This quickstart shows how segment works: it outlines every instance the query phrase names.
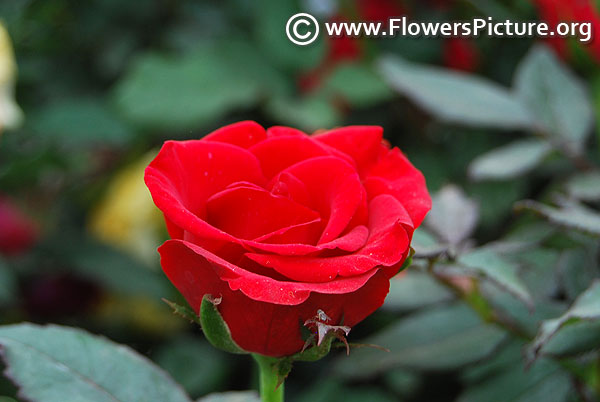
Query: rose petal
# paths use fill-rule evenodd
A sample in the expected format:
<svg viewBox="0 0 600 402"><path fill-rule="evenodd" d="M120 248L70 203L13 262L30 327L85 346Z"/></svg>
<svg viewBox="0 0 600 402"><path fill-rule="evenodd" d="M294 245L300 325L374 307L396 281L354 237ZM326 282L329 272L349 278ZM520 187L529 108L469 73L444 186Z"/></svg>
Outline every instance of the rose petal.
<svg viewBox="0 0 600 402"><path fill-rule="evenodd" d="M232 291L225 281L221 280L210 262L182 244L174 242L160 247L162 267L170 280L184 296L194 311L198 312L204 295L209 294L222 299L217 308L227 324L236 343L245 350L271 356L286 356L300 351L304 343L301 334L300 324L310 318L314 317L319 308L332 318L332 323L354 326L382 305L389 288L389 281L383 273L374 274L363 286L351 292L343 294L323 294L314 292L302 303L294 306L275 304L253 300L240 291Z"/></svg>
<svg viewBox="0 0 600 402"><path fill-rule="evenodd" d="M361 175L365 169L369 167L378 157L379 151L383 136L383 128L378 126L349 126L331 130L314 136L314 138L318 141L328 145L352 157L356 164Z"/></svg>
<svg viewBox="0 0 600 402"><path fill-rule="evenodd" d="M330 257L308 257L278 256L255 253L246 253L247 257L263 266L272 268L281 274L293 280L307 282L324 282L329 281L339 276L346 277L361 274L379 266L392 266L401 262L406 257L413 231L411 220L403 206L394 197L387 195L379 195L370 202L369 237L365 246L357 252L349 255Z"/></svg>
<svg viewBox="0 0 600 402"><path fill-rule="evenodd" d="M253 121L244 121L232 124L223 127L203 137L205 141L211 141L228 143L234 145L244 148L248 148L264 140L267 136L265 129L257 123Z"/></svg>
<svg viewBox="0 0 600 402"><path fill-rule="evenodd" d="M293 136L278 136L270 138L255 145L248 149L259 159L264 174L267 179L270 179L283 170L290 166L303 160L319 156L325 156L329 153L317 142L305 135L302 136L297 135Z"/></svg>
<svg viewBox="0 0 600 402"><path fill-rule="evenodd" d="M206 214L206 201L210 196L235 182L244 181L263 185L264 180L258 161L251 153L236 146L223 143L192 140L179 142L167 141L157 156L146 169L145 180L155 203L164 214L168 224L169 232L180 238L184 235L177 227L200 238L204 237L230 241L236 241L233 237L211 226L203 220Z"/></svg>
<svg viewBox="0 0 600 402"><path fill-rule="evenodd" d="M393 148L392 150L384 152L384 154L373 166L366 175L366 177L363 183L370 199L380 194L388 194L392 195L401 202L406 209L411 218L414 229L419 226L427 213L431 208L431 199L427 190L424 177L421 172L414 167L402 153L399 149Z"/></svg>
<svg viewBox="0 0 600 402"><path fill-rule="evenodd" d="M341 294L354 292L360 288L376 273L376 269L348 278L341 278L325 283L282 282L269 277L256 274L232 264L196 245L182 240L168 240L159 249L163 269L169 278L184 295L190 304L197 301L196 288L203 279L202 274L208 267L215 272L220 279L227 282L231 290L239 290L251 299L268 303L284 305L297 305L307 300L311 292L330 294ZM186 256L188 263L172 263L172 255ZM194 283L196 287L189 285Z"/></svg>
<svg viewBox="0 0 600 402"><path fill-rule="evenodd" d="M320 220L318 213L287 198L274 195L263 189L244 187L235 187L226 189L211 196L207 202L207 222L239 239L255 239L276 232L281 233L282 229ZM303 243L308 239L303 239L296 242Z"/></svg>
<svg viewBox="0 0 600 402"><path fill-rule="evenodd" d="M343 160L332 156L325 156L305 160L291 166L281 174L289 174L295 177L303 183L310 198L309 206L320 213L321 218L328 222L320 239L319 244L330 242L340 235L347 226L361 204L363 194L363 189L358 175L352 166ZM279 181L276 176L275 182Z"/></svg>
<svg viewBox="0 0 600 402"><path fill-rule="evenodd" d="M290 136L306 136L307 134L298 129L282 126L274 126L269 128L268 128L266 133L267 137Z"/></svg>

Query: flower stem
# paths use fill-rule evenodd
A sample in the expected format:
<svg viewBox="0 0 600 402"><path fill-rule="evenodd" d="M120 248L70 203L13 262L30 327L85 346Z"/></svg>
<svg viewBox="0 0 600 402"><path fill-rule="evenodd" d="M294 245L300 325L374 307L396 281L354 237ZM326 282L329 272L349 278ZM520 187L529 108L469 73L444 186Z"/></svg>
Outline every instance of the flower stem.
<svg viewBox="0 0 600 402"><path fill-rule="evenodd" d="M260 377L260 394L262 402L284 402L284 384L282 383L278 385L278 375L275 368L276 359L257 354L252 354L253 357L258 364Z"/></svg>

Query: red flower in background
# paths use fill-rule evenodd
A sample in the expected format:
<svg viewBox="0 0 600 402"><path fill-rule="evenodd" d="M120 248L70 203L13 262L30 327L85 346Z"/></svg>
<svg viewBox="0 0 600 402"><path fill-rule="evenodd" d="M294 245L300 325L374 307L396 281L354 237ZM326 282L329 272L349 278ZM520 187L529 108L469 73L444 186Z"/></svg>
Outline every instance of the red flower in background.
<svg viewBox="0 0 600 402"><path fill-rule="evenodd" d="M553 30L560 22L591 22L593 32L597 32L600 27L600 13L593 0L534 0L539 10L541 19L547 22ZM562 57L567 57L568 53L567 43L565 38L551 37L546 39ZM593 40L585 45L589 53L596 61L600 62L600 41Z"/></svg>
<svg viewBox="0 0 600 402"><path fill-rule="evenodd" d="M20 254L31 248L38 238L38 232L37 227L33 220L23 213L12 201L5 197L0 196L0 253L8 256L12 256Z"/></svg>
<svg viewBox="0 0 600 402"><path fill-rule="evenodd" d="M229 328L233 339L244 350L271 356L291 355L302 350L301 325L321 310L337 325L354 326L381 306L389 289L389 279L396 274L407 256L414 229L419 226L432 205L423 176L396 147L392 149L382 140L382 128L373 126L345 127L310 136L292 128L274 127L266 130L254 122L242 122L221 128L201 140L168 141L147 168L145 180L156 204L163 213L172 239L159 248L163 270L197 313L205 294L221 299L218 309Z"/></svg>
<svg viewBox="0 0 600 402"><path fill-rule="evenodd" d="M472 72L477 69L479 62L479 53L472 40L465 38L450 38L445 40L443 51L443 62L446 67L457 70L468 72Z"/></svg>

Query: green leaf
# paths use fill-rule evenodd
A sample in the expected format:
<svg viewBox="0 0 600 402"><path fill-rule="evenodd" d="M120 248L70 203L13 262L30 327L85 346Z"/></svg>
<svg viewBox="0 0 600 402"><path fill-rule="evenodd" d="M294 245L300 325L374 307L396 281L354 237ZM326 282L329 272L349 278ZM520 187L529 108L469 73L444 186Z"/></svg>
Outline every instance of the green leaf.
<svg viewBox="0 0 600 402"><path fill-rule="evenodd" d="M433 230L443 241L451 245L456 246L471 235L477 224L479 216L479 208L476 202L468 198L460 188L454 185L445 185L432 199L433 206L425 221L426 226Z"/></svg>
<svg viewBox="0 0 600 402"><path fill-rule="evenodd" d="M473 275L489 281L513 295L531 308L533 307L533 300L523 281L517 276L517 268L515 264L499 255L490 249L480 248L459 256L457 263L464 269L465 273Z"/></svg>
<svg viewBox="0 0 600 402"><path fill-rule="evenodd" d="M543 322L540 330L528 349L528 359L535 360L543 351L544 346L565 327L583 321L594 321L596 322L600 320L600 280L596 279L589 288L578 297L570 308L563 315L558 318ZM596 348L600 343L599 338L596 338ZM573 332L577 334L580 332Z"/></svg>
<svg viewBox="0 0 600 402"><path fill-rule="evenodd" d="M449 305L417 312L388 327L373 337L366 339L364 343L379 345L390 349L390 353L364 348L353 350L349 357L344 356L338 360L334 370L341 376L355 378L367 378L396 367L410 368L424 370L451 370L479 360L490 354L505 337L505 332L496 326L485 324L472 309L461 302Z"/></svg>
<svg viewBox="0 0 600 402"><path fill-rule="evenodd" d="M390 281L390 290L382 307L383 309L393 311L409 311L439 303L448 302L454 298L454 294L445 287L437 282L432 276L415 268L410 268L405 274Z"/></svg>
<svg viewBox="0 0 600 402"><path fill-rule="evenodd" d="M231 371L228 356L213 347L201 337L189 335L185 335L170 340L166 343L161 345L152 357L158 365L170 373L177 382L183 386L190 395L195 396L203 395L224 385L227 381L227 376Z"/></svg>
<svg viewBox="0 0 600 402"><path fill-rule="evenodd" d="M574 229L591 235L600 236L600 213L597 212L583 205L576 202L563 202L561 208L557 208L545 205L536 201L530 200L525 200L515 204L516 211L527 210L535 212L553 224L570 229Z"/></svg>
<svg viewBox="0 0 600 402"><path fill-rule="evenodd" d="M280 123L292 126L297 127L308 132L312 132L321 129L333 127L339 124L340 116L338 112L334 107L331 100L321 94L314 94L306 97L298 98L276 97L267 103L266 107L266 111L269 115Z"/></svg>
<svg viewBox="0 0 600 402"><path fill-rule="evenodd" d="M468 170L469 177L475 180L502 180L514 178L529 172L542 162L547 155L552 151L551 145L547 142L535 139L526 139L513 142L505 146L493 150L479 156L470 163Z"/></svg>
<svg viewBox="0 0 600 402"><path fill-rule="evenodd" d="M131 140L133 133L99 98L73 98L54 102L44 106L40 111L29 116L28 121L32 130L42 138L50 140L62 146L91 146L100 144L121 145Z"/></svg>
<svg viewBox="0 0 600 402"><path fill-rule="evenodd" d="M306 46L299 46L291 42L286 35L286 24L289 18L299 12L297 1L293 0L279 0L275 2L268 0L261 0L254 3L254 21L252 25L255 30L256 43L265 55L278 66L287 70L296 71L305 71L317 66L325 54L325 43L323 33L311 44Z"/></svg>
<svg viewBox="0 0 600 402"><path fill-rule="evenodd" d="M163 274L149 269L137 260L115 249L88 239L68 239L64 237L59 239L60 243L49 244L61 259L68 263L70 268L78 274L97 282L113 291L129 295L142 295L156 297L157 300L169 293L171 289Z"/></svg>
<svg viewBox="0 0 600 402"><path fill-rule="evenodd" d="M17 283L16 276L7 264L0 258L0 305L5 305L10 303L14 300L17 293Z"/></svg>
<svg viewBox="0 0 600 402"><path fill-rule="evenodd" d="M522 364L518 363L490 377L481 383L468 387L458 398L458 402L535 402L539 401L550 402L561 402L567 400L572 391L570 378L557 364L550 361L541 360L527 370Z"/></svg>
<svg viewBox="0 0 600 402"><path fill-rule="evenodd" d="M194 322L201 326L200 318L191 308L187 306L183 306L163 298L162 300L168 305L172 308L174 313L190 321L190 322Z"/></svg>
<svg viewBox="0 0 600 402"><path fill-rule="evenodd" d="M8 368L6 373L20 388L20 394L28 400L51 402L64 402L67 395L76 396L76 400L109 402L154 401L190 402L190 400L183 390L164 372L149 361L126 346L116 344L102 337L92 335L82 330L54 325L42 326L30 324L20 324L0 327L0 342L3 358Z"/></svg>
<svg viewBox="0 0 600 402"><path fill-rule="evenodd" d="M201 325L205 336L210 343L217 348L230 353L241 354L245 354L246 352L238 346L232 338L229 328L219 312L217 307L220 302L220 299L216 299L209 295L204 295L201 305L200 314Z"/></svg>
<svg viewBox="0 0 600 402"><path fill-rule="evenodd" d="M521 101L505 88L495 83L479 77L449 70L410 63L396 56L387 55L378 60L378 69L390 86L407 97L442 121L467 125L507 129L524 128L532 128L533 120L527 109Z"/></svg>
<svg viewBox="0 0 600 402"><path fill-rule="evenodd" d="M411 242L411 246L415 252L415 258L424 258L437 257L448 249L448 245L440 244L439 241L422 226L413 232L413 237Z"/></svg>
<svg viewBox="0 0 600 402"><path fill-rule="evenodd" d="M345 63L338 65L334 71L328 77L324 85L324 91L340 97L354 107L367 107L386 100L390 98L393 94L386 84L383 81L369 66L362 64Z"/></svg>
<svg viewBox="0 0 600 402"><path fill-rule="evenodd" d="M532 112L540 125L559 142L567 144L577 151L582 151L586 139L590 133L594 121L591 103L585 87L575 75L555 56L554 52L542 45L533 48L517 69L514 86L517 94Z"/></svg>
<svg viewBox="0 0 600 402"><path fill-rule="evenodd" d="M129 71L118 84L115 91L116 104L125 117L140 126L153 129L187 129L210 124L232 110L249 106L257 101L261 88L260 82L239 63L233 64L218 48L206 46L197 53L178 57L153 54L147 54L137 59Z"/></svg>
<svg viewBox="0 0 600 402"><path fill-rule="evenodd" d="M260 402L260 397L256 391L228 391L230 392L216 393L210 394L197 400L197 402Z"/></svg>
<svg viewBox="0 0 600 402"><path fill-rule="evenodd" d="M565 186L568 194L573 197L582 201L596 201L600 200L600 171L591 171L589 172L581 173L573 176L567 181Z"/></svg>

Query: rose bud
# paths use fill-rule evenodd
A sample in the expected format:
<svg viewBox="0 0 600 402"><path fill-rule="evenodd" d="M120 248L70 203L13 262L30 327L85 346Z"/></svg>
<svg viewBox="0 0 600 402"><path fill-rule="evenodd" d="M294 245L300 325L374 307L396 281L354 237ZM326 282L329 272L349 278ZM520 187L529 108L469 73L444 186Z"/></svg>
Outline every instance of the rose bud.
<svg viewBox="0 0 600 402"><path fill-rule="evenodd" d="M247 121L224 127L199 140L167 141L146 170L145 181L157 206L163 213L171 239L159 248L163 270L196 313L204 309L203 300L212 299L234 342L245 351L273 357L289 356L306 349L306 323L315 323L315 315L327 317L326 324L332 328L353 327L381 306L389 289L389 281L399 270L409 254L412 235L432 205L423 176L397 148L391 148L382 138L383 128L374 126L345 127L310 136L294 128L274 127L266 130L256 123Z"/></svg>

